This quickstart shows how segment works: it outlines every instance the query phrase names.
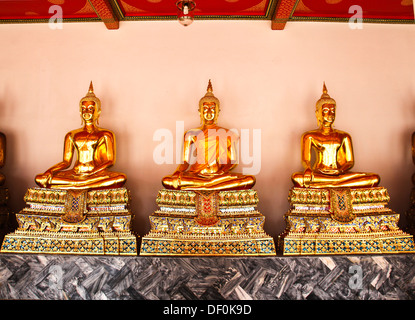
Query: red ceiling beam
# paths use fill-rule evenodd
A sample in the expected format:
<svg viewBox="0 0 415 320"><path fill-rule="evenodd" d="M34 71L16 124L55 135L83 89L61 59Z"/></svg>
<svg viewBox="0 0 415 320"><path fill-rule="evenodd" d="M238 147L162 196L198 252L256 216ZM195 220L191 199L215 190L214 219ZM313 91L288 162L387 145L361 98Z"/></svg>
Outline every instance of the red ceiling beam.
<svg viewBox="0 0 415 320"><path fill-rule="evenodd" d="M276 7L276 8L271 21L271 26L272 30L283 30L293 11L295 7L298 0L280 0Z"/></svg>
<svg viewBox="0 0 415 320"><path fill-rule="evenodd" d="M113 30L115 29L119 29L119 20L115 14L108 0L87 0L94 9L98 16L104 23L106 25L107 29Z"/></svg>

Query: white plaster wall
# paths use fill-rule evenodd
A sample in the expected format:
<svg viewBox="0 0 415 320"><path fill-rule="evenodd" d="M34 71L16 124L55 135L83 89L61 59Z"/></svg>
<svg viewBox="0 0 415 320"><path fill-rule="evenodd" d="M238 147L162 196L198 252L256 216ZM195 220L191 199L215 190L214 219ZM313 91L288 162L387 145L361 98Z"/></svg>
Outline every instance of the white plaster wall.
<svg viewBox="0 0 415 320"><path fill-rule="evenodd" d="M6 134L8 141L6 166L1 170L6 176L11 197L10 208L15 213L24 207L23 197L28 187L35 186L34 177L62 159L64 133L81 125L77 104L87 91L89 82L93 81L96 95L103 101L100 126L114 131L117 138L117 162L113 169L128 174L127 186L132 192L132 209L135 215L134 229L143 236L149 229L148 217L156 207L155 200L163 176L173 172L177 164L157 165L153 160L153 151L160 142L153 141L153 133L162 127L175 132L176 121L184 121L186 128L197 126L199 122L197 110L199 99L205 94L208 78L212 79L215 94L221 101L220 125L230 128L249 129L252 137L253 129L261 129L261 167L256 186L260 199L259 209L266 217L265 230L275 238L284 228L283 214L288 210L287 194L291 186L290 174L301 169L300 152L300 137L303 132L317 127L314 113L315 103L321 94L322 84L325 80L329 93L338 102L336 128L349 132L353 137L356 164L353 170L375 172L381 175L381 184L388 188L391 198L390 207L402 215L408 207L413 169L410 137L415 128L415 29L413 25L395 25L365 24L362 30L351 30L343 23L288 23L284 31L271 31L270 21L197 21L185 29L175 21L162 22L121 22L119 30L107 30L102 23L68 23L60 30L50 30L47 24L13 25L0 25L0 130Z"/></svg>

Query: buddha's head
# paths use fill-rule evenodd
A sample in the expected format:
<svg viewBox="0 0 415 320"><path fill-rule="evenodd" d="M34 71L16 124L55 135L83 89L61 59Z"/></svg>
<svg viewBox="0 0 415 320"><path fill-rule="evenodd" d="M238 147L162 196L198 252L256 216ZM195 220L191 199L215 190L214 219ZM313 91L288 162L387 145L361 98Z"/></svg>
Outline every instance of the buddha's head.
<svg viewBox="0 0 415 320"><path fill-rule="evenodd" d="M96 122L98 119L100 115L101 111L101 103L99 99L95 95L93 91L93 86L91 80L90 86L88 92L85 97L83 97L80 101L80 112L81 118L85 121L89 121Z"/></svg>
<svg viewBox="0 0 415 320"><path fill-rule="evenodd" d="M320 128L323 125L327 126L331 126L333 123L335 119L336 105L336 101L329 96L327 92L327 89L325 83L323 85L323 93L320 99L317 101L316 106L316 117Z"/></svg>
<svg viewBox="0 0 415 320"><path fill-rule="evenodd" d="M201 98L199 102L199 112L202 125L203 124L216 124L218 117L220 109L220 104L219 100L213 94L213 88L210 79L207 88L207 92L204 97Z"/></svg>

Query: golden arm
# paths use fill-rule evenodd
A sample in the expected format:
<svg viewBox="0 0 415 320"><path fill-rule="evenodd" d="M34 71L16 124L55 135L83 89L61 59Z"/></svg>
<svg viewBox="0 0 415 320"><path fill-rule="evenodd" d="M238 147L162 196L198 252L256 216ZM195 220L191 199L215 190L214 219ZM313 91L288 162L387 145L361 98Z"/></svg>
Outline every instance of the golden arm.
<svg viewBox="0 0 415 320"><path fill-rule="evenodd" d="M343 140L339 151L337 157L337 161L340 166L339 167L340 172L343 173L351 169L354 165L354 160L352 142L351 137L347 135Z"/></svg>

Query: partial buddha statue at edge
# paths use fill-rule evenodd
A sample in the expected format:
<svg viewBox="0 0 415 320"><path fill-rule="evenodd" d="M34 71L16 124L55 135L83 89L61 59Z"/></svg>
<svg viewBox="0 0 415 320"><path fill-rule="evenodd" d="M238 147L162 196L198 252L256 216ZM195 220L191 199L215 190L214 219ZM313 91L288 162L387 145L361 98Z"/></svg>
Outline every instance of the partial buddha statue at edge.
<svg viewBox="0 0 415 320"><path fill-rule="evenodd" d="M4 133L0 132L0 168L1 168L5 165L6 153L6 137ZM1 172L0 174L0 185L1 187L4 183L6 178Z"/></svg>
<svg viewBox="0 0 415 320"><path fill-rule="evenodd" d="M202 126L198 128L189 130L185 133L183 149L183 163L178 166L176 170L172 175L164 177L162 181L163 186L167 189L186 190L234 190L249 189L253 187L255 183L255 177L236 173L230 172L236 165L237 154L235 145L239 138L235 133L230 130L218 126L217 121L220 109L220 104L218 99L214 96L211 81L209 81L206 95L199 102L199 110ZM196 150L196 160L191 164L191 160L194 150Z"/></svg>
<svg viewBox="0 0 415 320"><path fill-rule="evenodd" d="M44 173L36 176L35 181L39 186L47 188L66 189L82 190L89 189L120 188L126 183L126 174L111 171L107 170L114 165L116 157L116 146L114 133L110 130L102 129L97 126L99 117L101 112L101 102L95 95L93 91L93 86L91 82L87 95L80 100L80 113L83 123L83 127L69 132L65 135L64 146L63 161L51 167ZM74 157L77 157L73 169L68 169L71 165Z"/></svg>
<svg viewBox="0 0 415 320"><path fill-rule="evenodd" d="M342 187L374 187L378 185L380 181L380 177L376 174L372 173L353 172L349 171L354 165L354 160L351 136L347 133L333 128L333 124L335 119L336 103L328 94L325 84L323 86L323 94L316 104L316 115L318 122L319 128L315 130L309 131L303 134L301 142L302 162L305 171L292 174L292 180L295 187L327 188ZM311 162L313 148L316 153L316 159L313 165Z"/></svg>

